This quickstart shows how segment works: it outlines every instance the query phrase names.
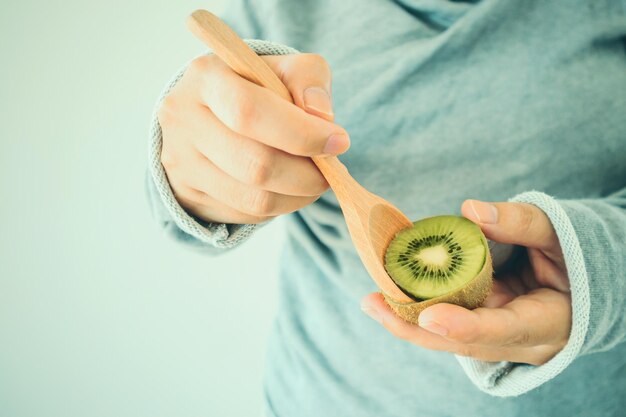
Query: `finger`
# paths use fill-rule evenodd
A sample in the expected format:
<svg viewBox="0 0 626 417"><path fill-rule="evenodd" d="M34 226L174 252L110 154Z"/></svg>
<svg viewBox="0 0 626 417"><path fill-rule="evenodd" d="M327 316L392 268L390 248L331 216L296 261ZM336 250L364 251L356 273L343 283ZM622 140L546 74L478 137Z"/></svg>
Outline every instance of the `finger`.
<svg viewBox="0 0 626 417"><path fill-rule="evenodd" d="M208 206L214 199L225 205L245 214L260 217L269 217L292 212L314 202L318 197L309 197L289 196L251 187L238 181L222 171L201 154L196 152L185 157L187 164L186 170L182 174L180 170L173 172L174 180L192 189L199 190L213 199L205 201ZM177 175L185 175L182 179L176 178ZM198 201L199 204L206 205L204 201Z"/></svg>
<svg viewBox="0 0 626 417"><path fill-rule="evenodd" d="M453 352L458 355L472 358L483 361L494 362L505 361L519 363L524 363L538 366L545 363L563 348L551 345L546 345L527 347L498 347L471 345L458 343Z"/></svg>
<svg viewBox="0 0 626 417"><path fill-rule="evenodd" d="M425 330L414 324L408 322L399 317L393 312L380 293L372 293L362 298L361 303L361 308L364 313L380 323L394 336L429 349L448 351L454 351L455 347L454 343L440 336Z"/></svg>
<svg viewBox="0 0 626 417"><path fill-rule="evenodd" d="M476 223L480 226L486 237L497 242L513 244L544 250L554 250L560 248L557 236L549 219L543 211L533 205L521 203L488 203L475 200L466 200L461 207L463 216Z"/></svg>
<svg viewBox="0 0 626 417"><path fill-rule="evenodd" d="M331 71L329 65L319 54L298 54L285 56L269 56L263 57L266 62L277 74L290 92L296 105L309 113L330 121L334 119L331 96Z"/></svg>
<svg viewBox="0 0 626 417"><path fill-rule="evenodd" d="M271 220L274 216L263 217L249 215L233 209L210 197L201 191L189 188L173 189L177 201L187 212L196 217L212 223L243 224L257 224Z"/></svg>
<svg viewBox="0 0 626 417"><path fill-rule="evenodd" d="M498 280L494 280L491 292L483 303L483 307L494 308L501 307L506 304L512 301L517 295L507 284L503 282Z"/></svg>
<svg viewBox="0 0 626 417"><path fill-rule="evenodd" d="M250 186L285 195L300 196L318 196L327 190L328 184L310 158L292 155L250 139L236 133L228 128L215 117L207 107L197 106L198 116L193 118L195 125L189 130L194 133L191 139L198 150L212 162L223 171L241 182Z"/></svg>
<svg viewBox="0 0 626 417"><path fill-rule="evenodd" d="M541 251L534 249L529 249L528 252L530 264L532 265L534 280L538 285L544 286L556 289L562 292L570 292L570 285L565 266L563 265L558 265L550 259Z"/></svg>
<svg viewBox="0 0 626 417"><path fill-rule="evenodd" d="M515 297L527 294L530 290L526 285L523 279L520 278L518 271L505 274L502 276L498 277L498 281L504 285L506 285L511 292Z"/></svg>
<svg viewBox="0 0 626 417"><path fill-rule="evenodd" d="M336 155L345 152L349 146L349 136L342 127L314 115L309 114L302 109L286 101L266 88L261 87L241 77L224 65L210 65L203 72L203 86L200 92L201 99L222 122L235 132L291 154L303 156L326 155Z"/></svg>
<svg viewBox="0 0 626 417"><path fill-rule="evenodd" d="M450 304L439 304L429 307L420 314L419 321L421 327L429 329L451 341L465 344L488 345L499 347L518 346L530 346L560 343L567 340L571 324L571 308L569 299L566 295L550 289L542 288L523 296L518 297L501 308L478 308L474 310L468 310L462 307Z"/></svg>

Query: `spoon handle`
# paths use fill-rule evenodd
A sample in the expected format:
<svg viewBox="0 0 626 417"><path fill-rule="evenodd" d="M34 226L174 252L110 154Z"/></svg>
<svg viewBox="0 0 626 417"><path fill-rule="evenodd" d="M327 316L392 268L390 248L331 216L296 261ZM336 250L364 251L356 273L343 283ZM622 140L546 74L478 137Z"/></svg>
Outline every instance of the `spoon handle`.
<svg viewBox="0 0 626 417"><path fill-rule="evenodd" d="M287 101L294 103L288 90L279 78L261 58L228 26L215 15L205 10L195 10L188 19L187 24L190 31L212 49L214 53L224 61L230 68L243 77L274 92ZM340 201L344 196L353 199L361 192L369 193L351 177L346 167L334 156L325 157L313 156L313 160L324 176Z"/></svg>

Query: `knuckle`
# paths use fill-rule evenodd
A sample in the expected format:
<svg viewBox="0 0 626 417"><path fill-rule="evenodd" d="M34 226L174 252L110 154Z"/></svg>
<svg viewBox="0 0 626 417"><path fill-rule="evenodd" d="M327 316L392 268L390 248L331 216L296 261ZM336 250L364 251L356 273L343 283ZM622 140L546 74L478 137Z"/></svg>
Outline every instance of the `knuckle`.
<svg viewBox="0 0 626 417"><path fill-rule="evenodd" d="M267 185L272 176L273 170L273 156L268 152L264 152L260 152L248 155L246 163L245 174L245 182L251 185L260 187Z"/></svg>
<svg viewBox="0 0 626 417"><path fill-rule="evenodd" d="M309 156L321 154L324 146L320 141L316 135L316 133L312 131L312 129L305 128L302 132L300 136L300 141L294 141L292 146L294 147L294 152L302 156Z"/></svg>
<svg viewBox="0 0 626 417"><path fill-rule="evenodd" d="M508 344L511 345L524 345L528 344L531 338L530 332L525 328L524 328L519 331L512 337L511 338Z"/></svg>
<svg viewBox="0 0 626 417"><path fill-rule="evenodd" d="M257 112L257 105L251 96L247 93L245 88L237 87L232 91L233 96L232 101L232 109L225 122L230 128L237 132L242 133L249 132L252 126L254 125Z"/></svg>
<svg viewBox="0 0 626 417"><path fill-rule="evenodd" d="M219 96L224 88L224 78L226 74L224 70L224 64L214 55L207 55L198 57L191 61L184 77L188 77L195 86L201 90L211 91Z"/></svg>
<svg viewBox="0 0 626 417"><path fill-rule="evenodd" d="M406 329L402 326L397 325L396 320L383 320L383 326L395 337L402 340L408 341L412 341L414 335L413 335L406 331Z"/></svg>
<svg viewBox="0 0 626 417"><path fill-rule="evenodd" d="M177 164L177 159L175 155L170 151L168 147L163 147L162 152L161 150L160 160L161 164L164 168L167 171L171 171L176 168Z"/></svg>
<svg viewBox="0 0 626 417"><path fill-rule="evenodd" d="M188 69L191 73L198 74L207 72L210 68L213 60L211 55L204 55L194 58L189 64Z"/></svg>
<svg viewBox="0 0 626 417"><path fill-rule="evenodd" d="M539 366L545 364L559 352L562 350L562 347L555 347L547 345L548 346L541 346L535 347L530 350L530 354L526 357L524 361L532 365Z"/></svg>
<svg viewBox="0 0 626 417"><path fill-rule="evenodd" d="M468 344L477 342L480 336L477 332L470 332L464 331L456 334L450 334L449 336L450 338L462 343L468 343Z"/></svg>
<svg viewBox="0 0 626 417"><path fill-rule="evenodd" d="M275 216L269 216L265 217L261 216L253 216L247 215L249 216L245 216L245 219L239 223L257 224L265 222L275 218Z"/></svg>
<svg viewBox="0 0 626 417"><path fill-rule="evenodd" d="M322 177L322 178L318 183L318 187L316 191L317 196L315 197L318 198L330 188L330 186L328 182Z"/></svg>
<svg viewBox="0 0 626 417"><path fill-rule="evenodd" d="M246 208L249 213L261 217L267 217L272 215L275 203L274 197L272 193L264 190L255 190L249 193L247 200Z"/></svg>
<svg viewBox="0 0 626 417"><path fill-rule="evenodd" d="M523 205L519 213L519 227L522 234L529 232L533 228L534 218L534 214L531 208Z"/></svg>
<svg viewBox="0 0 626 417"><path fill-rule="evenodd" d="M289 56L281 64L282 73L286 80L287 84L300 85L305 82L309 85L314 79L316 84L320 83L330 91L331 85L332 72L329 63L321 55L313 53L303 53Z"/></svg>
<svg viewBox="0 0 626 417"><path fill-rule="evenodd" d="M311 65L316 67L316 68L328 71L330 70L330 66L326 59L322 56L320 54L312 53L306 53L308 54L303 54L302 58L306 60Z"/></svg>
<svg viewBox="0 0 626 417"><path fill-rule="evenodd" d="M462 345L456 349L455 353L460 356L469 357L478 357L477 352L475 347L468 345Z"/></svg>
<svg viewBox="0 0 626 417"><path fill-rule="evenodd" d="M178 107L178 101L174 95L168 94L163 99L159 108L157 112L157 118L161 126L165 126L170 125L176 120L176 111Z"/></svg>
<svg viewBox="0 0 626 417"><path fill-rule="evenodd" d="M323 193L327 191L330 187L327 181L316 166L314 164L310 158L306 158L308 159L304 160L305 164L302 164L302 172L307 171L308 173L307 175L313 179L310 187L310 191L315 195L316 199L320 197Z"/></svg>
<svg viewBox="0 0 626 417"><path fill-rule="evenodd" d="M395 326L389 325L385 322L384 325L391 334L398 339L407 340L407 335L397 329Z"/></svg>
<svg viewBox="0 0 626 417"><path fill-rule="evenodd" d="M192 189L188 187L184 187L182 190L181 195L184 198L194 206L202 206L206 204L206 194L200 191Z"/></svg>
<svg viewBox="0 0 626 417"><path fill-rule="evenodd" d="M539 357L531 357L524 361L525 362L526 362L530 364L530 365L539 366L543 365L548 362L549 358Z"/></svg>
<svg viewBox="0 0 626 417"><path fill-rule="evenodd" d="M510 333L502 345L503 347L507 347L523 345L527 345L531 340L531 335L530 328L526 326L516 326L516 330ZM525 300L527 312L532 316L542 319L542 303L529 298L530 299ZM512 314L512 320L519 322L524 322L521 316L515 310L511 310Z"/></svg>
<svg viewBox="0 0 626 417"><path fill-rule="evenodd" d="M196 207L198 203L197 199L193 195L186 187L180 187L173 192L174 196L178 202L182 207L186 209Z"/></svg>
<svg viewBox="0 0 626 417"><path fill-rule="evenodd" d="M189 187L182 185L176 184L176 186L173 186L172 189L175 199L180 203L183 208L189 208L196 207L201 204L201 200L197 194L197 192Z"/></svg>

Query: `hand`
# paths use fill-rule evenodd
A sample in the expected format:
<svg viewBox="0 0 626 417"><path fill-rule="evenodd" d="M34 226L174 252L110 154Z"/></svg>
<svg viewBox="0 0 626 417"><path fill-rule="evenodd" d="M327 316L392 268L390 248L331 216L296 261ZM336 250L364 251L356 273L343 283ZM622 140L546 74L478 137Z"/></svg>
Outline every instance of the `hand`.
<svg viewBox="0 0 626 417"><path fill-rule="evenodd" d="M366 313L378 321L396 337L425 348L450 352L487 361L507 361L537 365L543 364L556 355L567 343L571 327L571 302L568 279L562 252L556 235L551 223L543 211L532 205L517 203L486 203L468 199L462 206L463 215L479 225L487 238L497 242L520 245L527 248L525 255L515 263L514 267L503 271L497 271L493 290L482 307L472 310L445 303L434 305L424 310L419 317L419 325L413 325L397 317L385 302L380 293L370 294L362 299L361 306Z"/></svg>
<svg viewBox="0 0 626 417"><path fill-rule="evenodd" d="M328 65L321 57L311 54L261 57L279 76L290 92L296 105L287 102L270 91L239 76L214 55L199 57L193 61L181 79L164 100L158 112L158 119L163 132L163 142L161 160L174 194L182 207L195 216L209 222L238 223L260 223L278 215L294 211L314 202L329 186L309 156L326 154L336 155L346 151L349 146L349 138L345 130L334 123L330 96L331 74Z"/></svg>

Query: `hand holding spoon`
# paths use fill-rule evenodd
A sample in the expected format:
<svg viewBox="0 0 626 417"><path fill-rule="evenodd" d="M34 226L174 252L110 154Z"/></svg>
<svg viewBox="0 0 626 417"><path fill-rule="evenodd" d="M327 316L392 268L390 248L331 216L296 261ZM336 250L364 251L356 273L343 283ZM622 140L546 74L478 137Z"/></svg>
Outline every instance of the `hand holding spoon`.
<svg viewBox="0 0 626 417"><path fill-rule="evenodd" d="M338 158L334 157L311 157L326 179L336 196L344 215L352 240L365 267L382 292L398 303L414 303L415 301L403 292L388 275L384 267L384 259L388 245L399 231L412 226L412 222L397 208L382 198L368 191L355 180ZM243 77L274 92L286 100L293 102L290 93L278 77L253 50L248 47L229 27L216 16L206 10L197 10L188 19L188 26L192 33L212 49L230 68Z"/></svg>

